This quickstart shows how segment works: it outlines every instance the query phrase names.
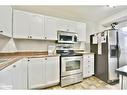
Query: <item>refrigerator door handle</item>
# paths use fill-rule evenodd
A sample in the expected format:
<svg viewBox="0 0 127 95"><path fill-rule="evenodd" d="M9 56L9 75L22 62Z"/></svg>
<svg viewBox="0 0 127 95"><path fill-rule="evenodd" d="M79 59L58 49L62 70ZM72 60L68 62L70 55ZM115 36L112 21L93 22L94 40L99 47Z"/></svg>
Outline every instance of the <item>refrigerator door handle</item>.
<svg viewBox="0 0 127 95"><path fill-rule="evenodd" d="M118 59L120 57L121 53L121 49L119 45L118 46Z"/></svg>

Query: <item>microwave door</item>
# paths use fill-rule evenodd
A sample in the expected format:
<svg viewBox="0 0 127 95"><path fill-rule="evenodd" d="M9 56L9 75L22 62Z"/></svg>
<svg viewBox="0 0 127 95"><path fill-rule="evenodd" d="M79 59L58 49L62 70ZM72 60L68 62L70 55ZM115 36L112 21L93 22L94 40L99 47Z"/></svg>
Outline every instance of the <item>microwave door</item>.
<svg viewBox="0 0 127 95"><path fill-rule="evenodd" d="M74 43L73 40L73 36L69 35L59 35L58 42L59 43Z"/></svg>

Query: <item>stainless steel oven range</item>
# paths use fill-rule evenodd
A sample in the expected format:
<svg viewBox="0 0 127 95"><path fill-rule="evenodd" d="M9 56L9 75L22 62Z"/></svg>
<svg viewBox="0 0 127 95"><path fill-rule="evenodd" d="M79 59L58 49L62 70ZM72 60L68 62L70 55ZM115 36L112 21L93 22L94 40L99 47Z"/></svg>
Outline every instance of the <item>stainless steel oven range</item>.
<svg viewBox="0 0 127 95"><path fill-rule="evenodd" d="M65 86L79 82L83 80L82 67L83 64L81 63L83 62L82 59L82 55L80 54L75 54L73 50L57 50L57 53L61 54L60 60L61 72L61 79L60 77L61 83L60 82L61 86L61 87Z"/></svg>

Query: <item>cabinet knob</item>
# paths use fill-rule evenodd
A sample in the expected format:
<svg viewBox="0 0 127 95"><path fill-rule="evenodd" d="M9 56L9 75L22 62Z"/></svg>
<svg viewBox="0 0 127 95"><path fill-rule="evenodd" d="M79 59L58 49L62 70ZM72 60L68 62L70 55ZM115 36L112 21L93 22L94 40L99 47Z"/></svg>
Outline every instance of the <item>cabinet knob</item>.
<svg viewBox="0 0 127 95"><path fill-rule="evenodd" d="M66 30L69 31L69 29Z"/></svg>
<svg viewBox="0 0 127 95"><path fill-rule="evenodd" d="M3 31L0 31L0 33L3 33Z"/></svg>
<svg viewBox="0 0 127 95"><path fill-rule="evenodd" d="M32 36L29 37L32 38Z"/></svg>
<svg viewBox="0 0 127 95"><path fill-rule="evenodd" d="M44 59L47 60L47 58Z"/></svg>
<svg viewBox="0 0 127 95"><path fill-rule="evenodd" d="M30 61L29 59L28 61Z"/></svg>
<svg viewBox="0 0 127 95"><path fill-rule="evenodd" d="M47 37L44 38L47 39Z"/></svg>
<svg viewBox="0 0 127 95"><path fill-rule="evenodd" d="M17 65L13 65L13 68L17 67L15 66Z"/></svg>

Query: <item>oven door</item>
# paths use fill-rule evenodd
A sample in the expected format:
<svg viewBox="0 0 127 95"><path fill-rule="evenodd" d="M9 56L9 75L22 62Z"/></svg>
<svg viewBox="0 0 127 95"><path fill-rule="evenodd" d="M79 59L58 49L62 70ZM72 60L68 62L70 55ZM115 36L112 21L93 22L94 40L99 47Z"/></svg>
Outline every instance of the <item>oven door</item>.
<svg viewBox="0 0 127 95"><path fill-rule="evenodd" d="M61 61L61 76L65 76L73 74L80 73L82 72L82 56L74 56L70 57L60 57L62 58Z"/></svg>

